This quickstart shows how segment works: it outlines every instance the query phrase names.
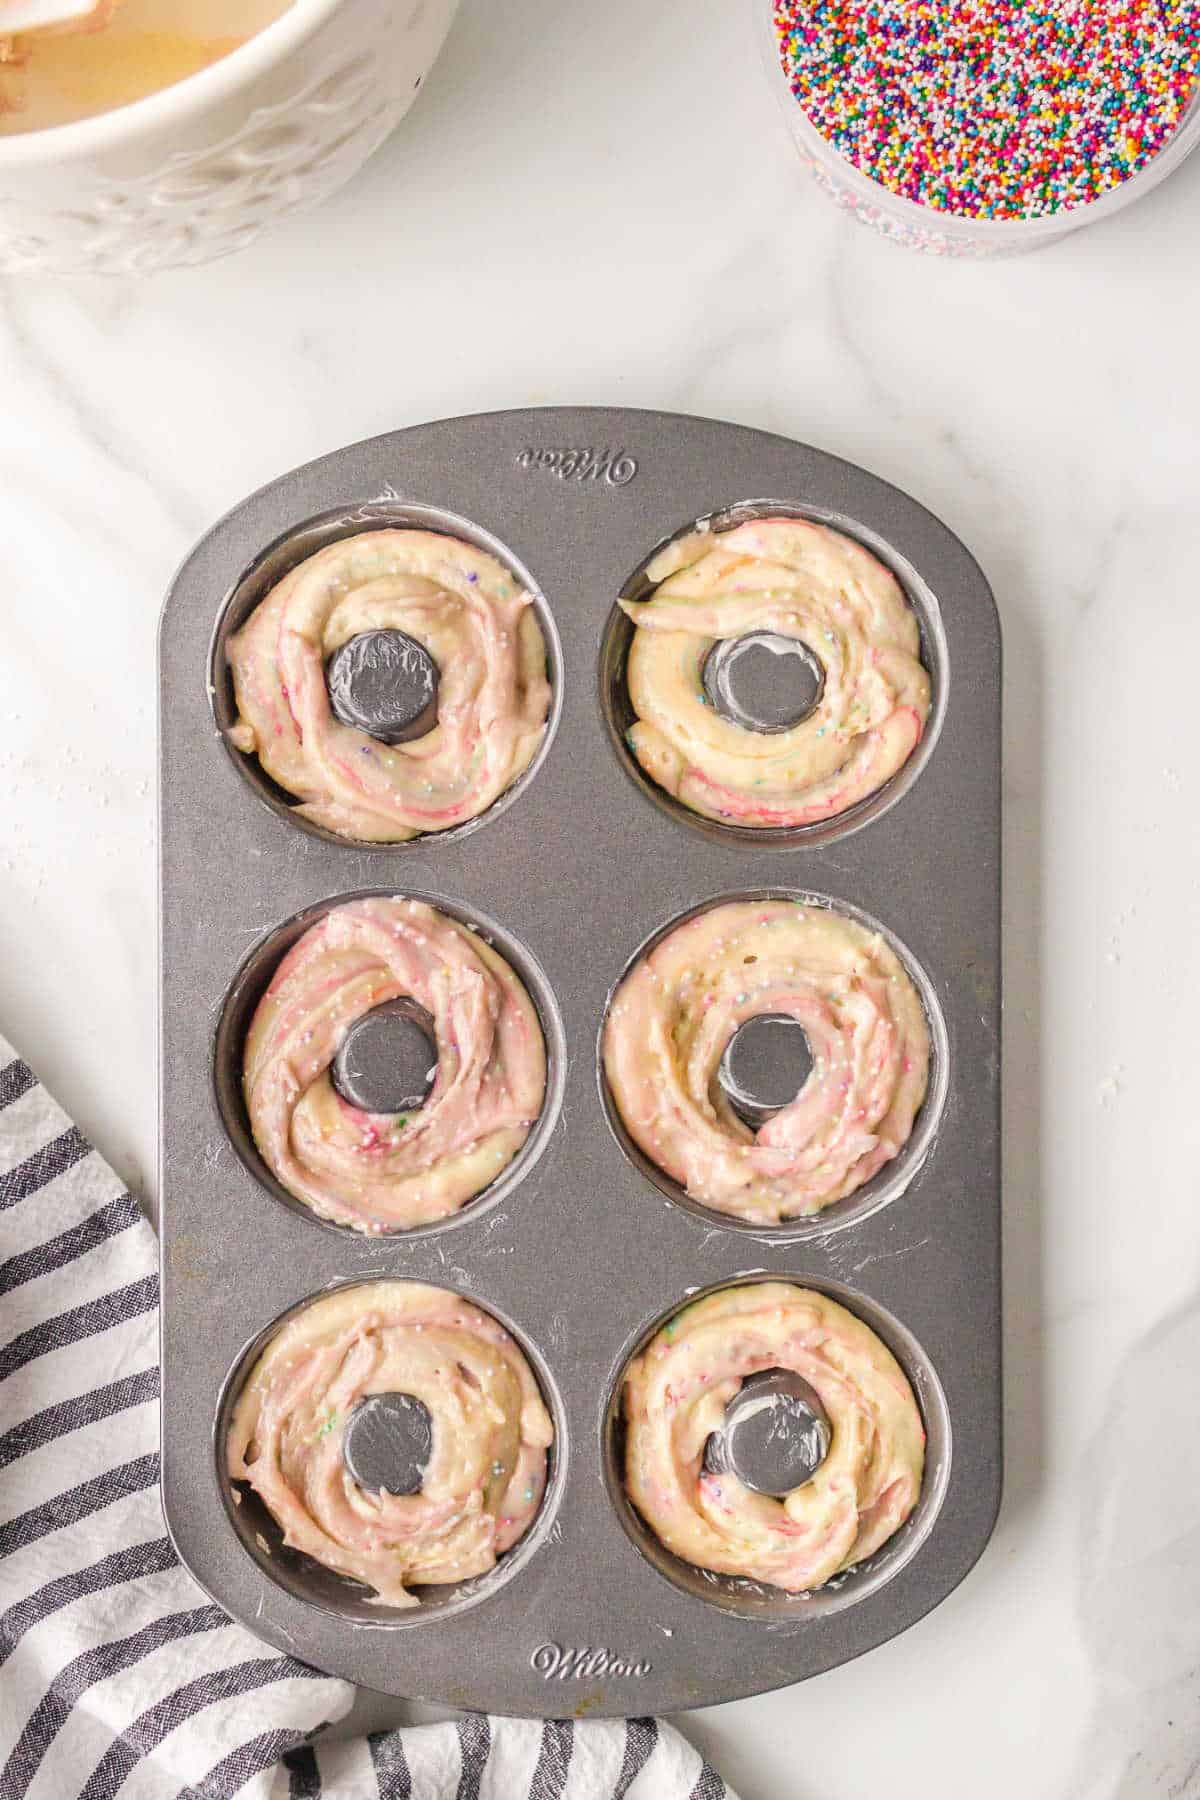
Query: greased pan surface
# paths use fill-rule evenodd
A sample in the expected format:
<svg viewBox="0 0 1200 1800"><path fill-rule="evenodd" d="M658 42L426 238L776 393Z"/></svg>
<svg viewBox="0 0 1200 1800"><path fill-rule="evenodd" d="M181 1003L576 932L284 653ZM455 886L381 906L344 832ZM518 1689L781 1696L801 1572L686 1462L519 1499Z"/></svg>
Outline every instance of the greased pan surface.
<svg viewBox="0 0 1200 1800"><path fill-rule="evenodd" d="M345 449L284 476L241 504L201 540L171 585L161 628L161 1135L164 1508L178 1551L206 1590L265 1639L322 1668L383 1691L508 1714L619 1716L710 1704L788 1684L849 1660L908 1627L950 1592L984 1549L1000 1496L999 1026L1000 644L986 580L959 541L912 499L850 464L782 438L712 421L620 409L552 409L491 414L418 426ZM824 1214L770 1230L719 1217L673 1199L617 1138L599 1079L598 1039L610 991L639 947L675 918L716 898L749 893L822 897L880 923L911 964L934 1028L934 1083L905 1165ZM471 829L387 848L359 848L305 829L220 737L229 716L222 641L274 578L330 538L375 523L433 525L494 548L539 597L556 695L545 752L519 786ZM278 1192L252 1150L237 1091L238 1036L298 916L369 890L425 897L495 933L539 1004L551 1059L547 1112L504 1181L451 1219L411 1234L372 1238L322 1224ZM224 1478L220 1447L229 1404L254 1346L286 1312L331 1286L386 1275L454 1287L511 1326L540 1380L558 1432L547 1499L531 1533L493 1574L396 1616L282 1549ZM613 608L655 549L703 517L747 510L813 516L865 541L901 578L918 613L934 694L929 730L910 768L858 813L805 834L741 833L685 816L636 778L621 739L622 620ZM922 1501L909 1524L869 1563L805 1598L699 1574L662 1552L621 1496L616 1388L625 1360L653 1328L695 1292L765 1273L830 1291L875 1328L904 1363L924 1413L929 1448Z"/></svg>

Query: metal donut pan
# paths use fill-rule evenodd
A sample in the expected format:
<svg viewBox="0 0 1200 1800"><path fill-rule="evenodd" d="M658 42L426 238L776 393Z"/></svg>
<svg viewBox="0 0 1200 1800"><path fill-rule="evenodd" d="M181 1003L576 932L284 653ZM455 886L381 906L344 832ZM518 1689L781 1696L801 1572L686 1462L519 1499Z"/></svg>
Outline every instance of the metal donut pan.
<svg viewBox="0 0 1200 1800"><path fill-rule="evenodd" d="M708 1705L784 1686L845 1663L905 1630L951 1593L986 1547L1001 1493L1000 1238L1000 632L987 580L958 538L912 498L854 465L780 436L699 418L617 408L508 411L418 425L340 450L282 476L234 508L199 541L172 582L160 628L160 1147L164 1512L179 1555L208 1593L270 1644L366 1687L463 1708L533 1716L619 1716ZM878 920L913 963L940 1018L934 1036L940 1115L903 1172L824 1214L774 1229L749 1227L676 1201L619 1142L601 1091L597 1042L610 990L635 951L673 918L721 896L765 892L818 896ZM361 890L420 895L496 923L538 974L557 1071L535 1151L456 1217L411 1234L365 1236L323 1224L273 1190L240 1122L229 1056L258 945L299 914ZM441 526L496 550L534 590L545 621L555 698L545 751L529 774L473 828L390 847L353 846L301 826L224 739L223 637L278 575L324 542L376 522ZM332 1286L387 1276L452 1286L508 1323L530 1355L559 1430L546 1504L527 1537L489 1577L397 1616L379 1613L362 1591L272 1544L222 1476L223 1418L251 1353L282 1315ZM866 543L897 573L917 611L935 698L924 743L895 782L850 815L806 833L745 832L693 819L636 777L621 739L622 615L613 611L658 546L696 523L782 510L826 522ZM810 1596L787 1597L674 1564L621 1495L616 1397L623 1364L656 1324L695 1292L762 1275L825 1288L863 1316L901 1357L924 1411L930 1449L918 1512L877 1557Z"/></svg>

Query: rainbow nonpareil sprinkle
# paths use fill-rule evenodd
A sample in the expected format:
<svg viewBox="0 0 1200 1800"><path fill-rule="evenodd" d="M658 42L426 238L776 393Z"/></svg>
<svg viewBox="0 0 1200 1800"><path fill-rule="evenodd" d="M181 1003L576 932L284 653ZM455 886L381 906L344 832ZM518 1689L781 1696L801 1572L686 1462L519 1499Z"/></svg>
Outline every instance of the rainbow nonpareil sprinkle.
<svg viewBox="0 0 1200 1800"><path fill-rule="evenodd" d="M1029 220L1089 204L1139 171L1158 154L1188 108L1200 68L1200 0L883 0L773 0L779 50L792 94L818 132L859 171L899 196L939 211L984 220Z"/></svg>

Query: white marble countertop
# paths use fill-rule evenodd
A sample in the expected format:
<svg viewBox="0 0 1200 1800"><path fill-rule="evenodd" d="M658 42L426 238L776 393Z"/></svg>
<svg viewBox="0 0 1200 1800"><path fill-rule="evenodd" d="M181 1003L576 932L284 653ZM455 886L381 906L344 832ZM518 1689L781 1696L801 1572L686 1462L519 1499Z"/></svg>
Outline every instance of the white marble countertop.
<svg viewBox="0 0 1200 1800"><path fill-rule="evenodd" d="M2 603L0 1024L140 1195L154 1199L155 625L164 583L196 534L254 486L337 444L428 417L511 405L616 402L705 413L777 430L854 459L912 492L969 542L995 584L1006 637L1006 1261L1008 1478L1001 1524L979 1567L942 1607L902 1638L808 1685L697 1714L683 1722L749 1800L972 1795L972 1800L1143 1800L1200 1794L1200 1537L1193 1418L1200 1335L1194 1010L1199 981L1196 668L1200 661L1200 361L1195 354L1200 158L1136 210L1033 258L987 264L947 263L898 250L838 213L802 175L757 68L742 6L716 0L565 6L558 0L471 0L414 115L342 198L218 266L151 279L0 282Z"/></svg>

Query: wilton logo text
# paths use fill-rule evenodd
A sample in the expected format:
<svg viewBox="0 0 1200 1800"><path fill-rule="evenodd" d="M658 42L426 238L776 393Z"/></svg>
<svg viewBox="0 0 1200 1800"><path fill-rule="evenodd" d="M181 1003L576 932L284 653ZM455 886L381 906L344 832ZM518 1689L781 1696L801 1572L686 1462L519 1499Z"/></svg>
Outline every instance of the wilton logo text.
<svg viewBox="0 0 1200 1800"><path fill-rule="evenodd" d="M637 460L628 451L590 448L529 448L521 451L516 458L517 466L524 470L541 469L564 481L572 480L580 482L601 481L611 487L623 487L633 480L639 470Z"/></svg>
<svg viewBox="0 0 1200 1800"><path fill-rule="evenodd" d="M606 1675L641 1678L648 1674L652 1666L649 1660L636 1660L620 1657L604 1647L567 1647L554 1643L544 1643L533 1652L530 1660L534 1669L547 1680L589 1679Z"/></svg>

